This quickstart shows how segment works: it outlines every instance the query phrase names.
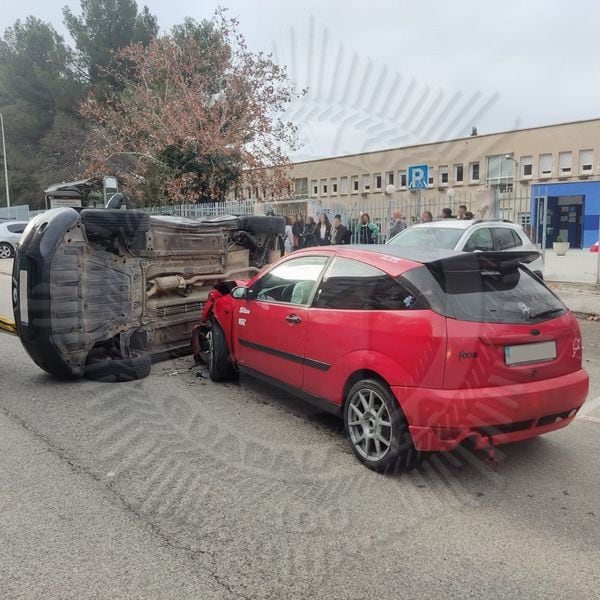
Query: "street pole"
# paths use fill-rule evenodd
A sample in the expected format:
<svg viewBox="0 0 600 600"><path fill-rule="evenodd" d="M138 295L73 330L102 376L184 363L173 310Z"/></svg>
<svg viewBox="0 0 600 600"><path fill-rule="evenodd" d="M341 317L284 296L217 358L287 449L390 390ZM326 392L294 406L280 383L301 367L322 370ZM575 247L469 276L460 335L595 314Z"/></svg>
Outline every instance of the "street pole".
<svg viewBox="0 0 600 600"><path fill-rule="evenodd" d="M4 123L2 114L0 111L0 124L2 139L3 156L4 166L5 183L6 189L6 199L7 207L10 207L9 185L8 178L7 162L5 140L4 127Z"/></svg>
<svg viewBox="0 0 600 600"><path fill-rule="evenodd" d="M599 244L597 256L597 260L596 279L596 285L600 287L600 242ZM600 241L600 216L599 214L598 227L598 238Z"/></svg>

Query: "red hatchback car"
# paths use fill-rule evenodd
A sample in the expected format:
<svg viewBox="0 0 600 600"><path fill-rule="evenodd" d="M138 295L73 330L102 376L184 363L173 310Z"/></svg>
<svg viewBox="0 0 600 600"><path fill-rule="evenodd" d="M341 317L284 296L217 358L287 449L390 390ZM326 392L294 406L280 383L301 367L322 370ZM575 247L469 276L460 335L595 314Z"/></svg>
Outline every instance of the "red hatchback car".
<svg viewBox="0 0 600 600"><path fill-rule="evenodd" d="M422 451L452 450L468 439L479 449L524 439L569 425L584 401L588 390L588 376L582 369L582 346L578 322L559 299L521 263L537 259L537 252L507 253L468 253L389 246L336 246L296 251L247 282L232 282L215 288L204 308L203 327L210 325L207 336L209 372L214 382L230 378L239 370L292 390L343 417L352 449L360 461L373 470L405 470L415 465Z"/></svg>

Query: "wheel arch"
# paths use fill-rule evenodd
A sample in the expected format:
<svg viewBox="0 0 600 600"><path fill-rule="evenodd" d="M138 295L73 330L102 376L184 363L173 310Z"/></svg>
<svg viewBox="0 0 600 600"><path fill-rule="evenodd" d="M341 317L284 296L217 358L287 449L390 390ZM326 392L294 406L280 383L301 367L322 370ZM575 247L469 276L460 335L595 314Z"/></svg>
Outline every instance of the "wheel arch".
<svg viewBox="0 0 600 600"><path fill-rule="evenodd" d="M355 384L364 379L372 379L381 383L391 390L389 382L379 373L371 369L364 368L356 370L348 376L344 384L342 395L342 405L341 403L342 412L345 405L348 393Z"/></svg>

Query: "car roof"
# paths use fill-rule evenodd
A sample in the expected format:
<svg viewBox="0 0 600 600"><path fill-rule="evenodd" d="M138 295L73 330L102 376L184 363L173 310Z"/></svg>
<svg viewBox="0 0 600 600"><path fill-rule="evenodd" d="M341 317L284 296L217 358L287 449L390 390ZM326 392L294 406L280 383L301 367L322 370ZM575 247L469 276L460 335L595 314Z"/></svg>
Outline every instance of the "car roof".
<svg viewBox="0 0 600 600"><path fill-rule="evenodd" d="M296 251L285 258L290 258L309 255L326 256L334 255L365 262L395 277L421 265L444 266L445 268L463 270L476 268L481 261L490 264L498 264L502 262L530 262L540 255L536 250L524 250L520 252L465 252L439 248L430 248L388 245L339 245L341 246L314 247Z"/></svg>
<svg viewBox="0 0 600 600"><path fill-rule="evenodd" d="M466 253L447 249L381 245L336 245L324 247L312 247L296 251L288 256L317 255L324 256L334 254L338 256L366 262L393 276L397 276L406 271L422 264L427 264L437 262L441 260L464 255Z"/></svg>
<svg viewBox="0 0 600 600"><path fill-rule="evenodd" d="M423 228L448 228L461 229L465 230L472 226L479 225L509 227L516 227L515 223L509 221L497 219L483 220L473 220L463 219L450 218L446 219L441 219L426 223L421 223L413 225L412 227Z"/></svg>

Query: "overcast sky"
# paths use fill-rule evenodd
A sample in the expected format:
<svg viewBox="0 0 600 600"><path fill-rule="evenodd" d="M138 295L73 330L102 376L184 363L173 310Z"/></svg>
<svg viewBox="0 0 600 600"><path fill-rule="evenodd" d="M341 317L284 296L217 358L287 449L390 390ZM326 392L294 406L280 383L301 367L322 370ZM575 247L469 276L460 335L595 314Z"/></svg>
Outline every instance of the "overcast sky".
<svg viewBox="0 0 600 600"><path fill-rule="evenodd" d="M311 90L303 104L292 107L288 114L300 123L304 147L297 158L359 151L468 134L473 124L482 133L600 116L599 40L600 4L582 0L505 0L501 3L482 0L296 0L231 0L222 2L185 0L147 0L147 4L164 30L188 16L198 19L210 17L218 3L229 8L238 19L251 48L275 51L277 59L289 65L291 75L304 87L308 83ZM0 23L2 29L31 13L54 24L61 33L66 33L62 21L62 5L78 8L79 1L49 0L1 0Z"/></svg>

